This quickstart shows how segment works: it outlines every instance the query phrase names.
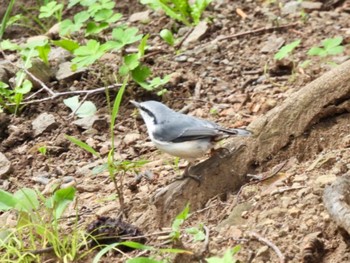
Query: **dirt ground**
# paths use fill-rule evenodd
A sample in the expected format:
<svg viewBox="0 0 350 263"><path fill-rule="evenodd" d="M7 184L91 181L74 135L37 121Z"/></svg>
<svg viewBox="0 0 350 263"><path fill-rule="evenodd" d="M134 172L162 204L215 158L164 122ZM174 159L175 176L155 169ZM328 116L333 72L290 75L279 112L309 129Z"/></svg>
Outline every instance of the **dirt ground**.
<svg viewBox="0 0 350 263"><path fill-rule="evenodd" d="M150 181L143 178L136 188L130 186L135 180L135 174L127 174L125 181L125 199L129 212L128 222L138 227L145 234L152 234L148 241L150 245L158 246L162 242L155 233L168 229L170 225L151 224L145 219L156 217L152 212L152 196L182 171L187 163L181 159L178 167L174 162L174 158L158 151L149 140L145 126L128 100L144 101L150 99L159 100L176 110L186 109L189 114L214 121L230 128L247 126L255 119L277 106L292 94L333 67L330 62L341 63L348 59L350 35L349 1L323 1L323 9L315 8L312 3L296 10L286 8L292 1L240 1L218 0L213 2L204 14L208 21L208 30L200 39L178 52L173 51L159 38L158 33L162 28L173 27L181 32L186 31L159 12L150 12L150 22L145 24L134 22L129 23L140 28L142 33L150 33L149 46L159 48L159 52L147 57L146 64L150 65L155 76L172 75L172 81L166 85L168 92L162 97L130 85L125 94L115 128L117 156L124 160L145 159L151 161L141 169L150 175ZM210 255L222 255L226 249L241 243L242 248L237 257L243 262L281 262L275 250L269 244L276 246L288 262L320 262L331 263L350 262L350 252L344 237L326 211L322 202L324 188L339 176L350 173L350 114L343 114L318 124L303 138L299 138L282 150L267 163L257 164L254 174L272 178L258 183L250 183L242 188L238 196L234 191L213 197L199 210L193 212L183 227L203 225L209 229L209 243L195 242L185 233L182 239L185 248L198 253L208 244ZM27 106L21 115L0 118L1 126L8 128L0 129L1 150L11 162L14 171L7 177L0 179L2 189L12 191L24 186L33 187L49 194L52 184L73 184L78 190L78 210L82 212L78 222L84 227L99 215L115 217L118 213L119 205L114 196L114 186L106 173L93 175L91 169L98 164L97 159L67 141L64 134L72 135L86 142L106 157L109 140L105 94L98 94L89 97L97 106L101 122L89 130L85 130L73 124L69 109L62 103L62 98L53 101ZM77 89L102 87L109 83L107 78L102 79L97 77L103 73L118 70L117 60L112 56L85 73L74 84ZM307 51L314 46L318 46L323 39L342 35L345 50L343 54L322 58L308 56ZM43 112L54 114L56 126L47 132L34 137L32 130L32 121ZM278 63L272 58L280 46L301 38L301 45L284 61ZM127 16L147 9L133 0L133 5L118 3L117 10ZM127 257L120 255L110 255L104 262L124 262ZM38 148L44 145L48 147L48 156L38 154ZM312 59L307 68L294 67L307 59ZM73 83L59 83L60 90L70 87ZM246 14L245 19L237 13L238 7ZM177 262L191 262L186 259L173 259ZM270 241L254 238L254 233ZM221 40L222 36L232 36ZM133 257L140 252L132 252ZM74 215L74 206L70 210Z"/></svg>

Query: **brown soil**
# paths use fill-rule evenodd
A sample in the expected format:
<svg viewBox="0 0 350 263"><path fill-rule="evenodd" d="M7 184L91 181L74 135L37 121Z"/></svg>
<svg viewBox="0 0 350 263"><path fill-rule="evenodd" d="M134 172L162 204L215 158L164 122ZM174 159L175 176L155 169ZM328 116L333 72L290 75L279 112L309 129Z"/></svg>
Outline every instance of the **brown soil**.
<svg viewBox="0 0 350 263"><path fill-rule="evenodd" d="M115 128L117 157L124 160L145 159L151 161L142 168L142 173L152 174L152 180L142 179L140 183L130 189L135 180L135 174L127 174L125 181L125 200L128 210L128 222L138 227L144 234L153 234L172 225L155 219L164 215L158 215L152 198L157 191L171 182L185 168L185 162L181 160L178 168L174 164L174 158L160 152L150 143L142 119L135 117L134 107L127 102L131 99L139 101L154 99L160 100L175 110L180 110L190 104L188 114L212 120L226 127L238 127L245 126L286 100L295 92L330 69L328 61L343 62L349 53L347 46L344 54L323 58L312 57L310 65L304 69L297 68L294 73L286 62L283 67L273 59L276 49L262 53L263 46L273 44L280 37L288 43L300 38L302 44L288 58L296 64L311 58L305 54L313 46L317 46L323 39L338 36L344 37L343 45L348 45L350 37L350 18L346 3L323 10L310 10L304 23L299 11L289 15L283 15L277 3L267 4L268 1L235 1L223 0L214 2L204 16L210 20L208 33L200 40L183 49L179 56L158 38L158 32L165 27L181 27L159 13L151 12L151 22L147 24L133 23L144 33L151 33L149 46L161 47L161 52L147 58L145 62L150 65L156 77L173 73L172 81L167 85L168 93L160 97L136 87L129 87L125 95ZM322 200L324 187L350 171L350 117L348 112L314 124L309 130L264 162L254 164L253 174L272 178L258 183L252 183L242 188L238 196L236 191L223 192L219 195L211 198L186 221L184 227L203 225L209 229L209 255L221 255L228 249L240 243L242 247L237 257L244 262L281 262L276 253L266 242L256 240L251 232L257 233L278 247L287 262L320 262L331 263L350 262L350 254L346 239L325 210ZM119 211L118 201L109 201L115 191L107 173L93 175L90 169L97 165L97 159L67 141L64 135L69 134L89 143L106 157L106 148L109 144L108 125L101 125L89 131L85 131L72 124L69 109L64 106L61 98L53 101L27 106L20 117L1 115L0 127L1 150L12 163L13 171L8 177L0 180L2 189L13 191L25 186L36 188L49 194L51 185L68 176L74 177L79 199L77 206L80 213L79 223L86 226L99 215L115 217ZM109 78L96 78L98 74L116 70L115 60L104 62L105 68L97 66L89 71L96 74L84 74L75 87L103 87ZM44 111L53 114L58 124L57 128L35 137L32 132L32 121ZM184 234L182 240L185 248L199 255L204 247L203 242L194 242L189 234ZM97 105L99 116L108 118L105 96L99 93L88 98ZM128 6L120 4L119 9L125 16L147 9L136 3ZM250 32L256 29L294 23L299 23L280 30L262 30L258 33ZM125 262L126 258L119 254L107 257L104 262ZM47 173L50 181L47 185L37 182L33 178ZM173 262L200 262L198 257L175 258ZM249 32L245 35L219 41L219 37L241 32ZM147 242L155 247L163 242L154 235ZM38 153L38 147L47 145L49 155L43 156ZM238 7L248 15L244 20L235 12ZM62 90L73 83L59 85ZM72 206L69 211L73 214L76 207ZM135 256L140 252L133 252L129 256Z"/></svg>

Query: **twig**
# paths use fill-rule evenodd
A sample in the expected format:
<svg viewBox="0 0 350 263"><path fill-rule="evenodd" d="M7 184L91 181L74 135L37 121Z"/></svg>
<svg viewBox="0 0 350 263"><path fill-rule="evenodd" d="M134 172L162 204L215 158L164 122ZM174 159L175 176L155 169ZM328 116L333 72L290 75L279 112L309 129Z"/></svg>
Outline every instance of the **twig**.
<svg viewBox="0 0 350 263"><path fill-rule="evenodd" d="M21 67L20 67L8 59L6 55L3 50L0 50L1 53L4 57L7 62L19 69L22 70L33 79L37 82L39 83L42 88L40 89L36 92L32 94L21 102L20 105L24 105L42 102L49 100L51 100L61 96L71 95L78 94L86 94L85 98L89 95L100 92L104 91L107 89L111 89L122 86L122 84L116 84L105 87L93 89L94 90L80 90L74 91L56 92L49 88L44 82L39 79L25 68ZM49 95L49 97L33 100L28 100L28 99L33 97L45 90ZM10 106L14 106L17 104L12 103L6 105ZM84 100L84 98L81 103L81 105ZM81 106L80 104L79 107Z"/></svg>
<svg viewBox="0 0 350 263"><path fill-rule="evenodd" d="M213 40L214 41L220 41L235 38L247 35L261 33L278 30L286 28L293 27L299 24L299 22L297 22L293 23L279 26L268 27L264 27L257 29L244 32L238 33L232 35L226 36Z"/></svg>
<svg viewBox="0 0 350 263"><path fill-rule="evenodd" d="M277 255L278 256L280 260L279 262L281 263L285 263L286 261L285 257L277 246L273 243L267 239L263 237L255 232L253 232L249 231L248 234L249 235L252 237L265 244L274 250Z"/></svg>
<svg viewBox="0 0 350 263"><path fill-rule="evenodd" d="M286 192L287 191L289 191L301 189L307 187L305 186L295 186L293 187L286 187L278 189L275 190L270 193L272 195L274 195Z"/></svg>
<svg viewBox="0 0 350 263"><path fill-rule="evenodd" d="M182 48L181 47L184 42L192 32L194 29L195 28L192 28L189 30L188 31L181 40L181 41L174 46L175 50L176 49Z"/></svg>

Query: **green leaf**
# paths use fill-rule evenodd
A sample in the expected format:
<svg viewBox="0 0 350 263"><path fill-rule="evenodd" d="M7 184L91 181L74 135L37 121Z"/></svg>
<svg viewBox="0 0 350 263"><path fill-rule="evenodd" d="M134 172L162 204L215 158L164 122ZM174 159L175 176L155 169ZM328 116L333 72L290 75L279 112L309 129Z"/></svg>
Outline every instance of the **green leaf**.
<svg viewBox="0 0 350 263"><path fill-rule="evenodd" d="M32 211L37 209L39 207L39 203L37 194L35 190L28 188L22 188L14 193L14 196L18 201L16 205L16 209L20 211L32 212Z"/></svg>
<svg viewBox="0 0 350 263"><path fill-rule="evenodd" d="M342 43L343 39L342 37L336 37L334 38L328 38L322 41L322 44L326 50L340 45Z"/></svg>
<svg viewBox="0 0 350 263"><path fill-rule="evenodd" d="M151 72L151 71L148 66L139 65L139 66L135 68L132 72L132 77L134 81L138 83L142 83L146 81L146 79L150 76Z"/></svg>
<svg viewBox="0 0 350 263"><path fill-rule="evenodd" d="M129 73L129 69L128 68L125 64L123 65L119 68L119 73L121 76L125 76Z"/></svg>
<svg viewBox="0 0 350 263"><path fill-rule="evenodd" d="M71 61L77 65L77 68L81 68L92 64L106 53L109 48L109 44L101 44L95 40L89 40L86 45L87 46L81 46L78 48L74 50L74 54L76 57Z"/></svg>
<svg viewBox="0 0 350 263"><path fill-rule="evenodd" d="M52 41L55 45L63 48L72 53L76 49L80 46L78 42L68 39L59 39L61 40Z"/></svg>
<svg viewBox="0 0 350 263"><path fill-rule="evenodd" d="M55 1L52 1L48 3L40 8L40 13L38 17L41 18L47 18L52 16L57 12L58 12L63 9L63 4L59 4Z"/></svg>
<svg viewBox="0 0 350 263"><path fill-rule="evenodd" d="M185 207L176 217L172 224L172 232L170 235L170 237L174 240L179 239L180 235L180 228L181 226L188 217L189 215L189 211L190 207L188 202Z"/></svg>
<svg viewBox="0 0 350 263"><path fill-rule="evenodd" d="M318 56L323 57L327 55L327 53L325 49L318 47L312 47L307 53L308 55L313 56Z"/></svg>
<svg viewBox="0 0 350 263"><path fill-rule="evenodd" d="M29 80L25 79L22 84L21 86L15 88L15 92L21 94L26 94L30 92L32 88L32 84Z"/></svg>
<svg viewBox="0 0 350 263"><path fill-rule="evenodd" d="M142 39L140 42L139 46L138 47L138 56L140 60L144 55L146 49L147 41L149 37L149 34L146 34Z"/></svg>
<svg viewBox="0 0 350 263"><path fill-rule="evenodd" d="M100 157L99 153L97 152L90 146L84 142L72 136L66 135L64 136L70 141L75 144L79 147L94 155L98 157Z"/></svg>
<svg viewBox="0 0 350 263"><path fill-rule="evenodd" d="M48 58L51 48L49 45L50 44L45 44L47 45L41 46L36 47L37 52L38 50L38 55L47 66L49 63Z"/></svg>
<svg viewBox="0 0 350 263"><path fill-rule="evenodd" d="M327 50L328 55L336 55L340 54L344 52L344 46L337 46L329 48Z"/></svg>
<svg viewBox="0 0 350 263"><path fill-rule="evenodd" d="M97 34L104 30L105 29L109 27L109 24L106 22L100 23L98 24L94 22L89 22L87 25L86 30L86 32L85 36L87 36Z"/></svg>
<svg viewBox="0 0 350 263"><path fill-rule="evenodd" d="M3 190L0 189L0 211L6 211L15 208L16 205L18 201L16 197L12 194Z"/></svg>
<svg viewBox="0 0 350 263"><path fill-rule="evenodd" d="M16 44L11 42L12 41L7 40L3 40L0 44L1 49L6 50L15 51L20 49L20 46Z"/></svg>
<svg viewBox="0 0 350 263"><path fill-rule="evenodd" d="M64 104L68 107L80 118L82 118L92 116L96 113L97 109L95 105L90 101L84 101L80 106L79 97L78 95L77 95L64 100ZM78 107L78 111L77 109Z"/></svg>
<svg viewBox="0 0 350 263"><path fill-rule="evenodd" d="M130 71L134 69L139 66L139 59L138 61L139 57L138 54L132 54L124 56L124 62L126 66L127 66Z"/></svg>
<svg viewBox="0 0 350 263"><path fill-rule="evenodd" d="M65 210L68 204L74 200L75 192L76 194L76 189L72 187L67 187L69 188L60 189L55 192L53 196L53 198L55 209L55 219L59 219Z"/></svg>
<svg viewBox="0 0 350 263"><path fill-rule="evenodd" d="M119 110L123 95L128 81L128 77L127 76L124 80L122 85L118 92L118 93L114 101L112 110L111 119L111 123L110 128L111 126L111 132L113 132L114 128L115 121L117 117Z"/></svg>
<svg viewBox="0 0 350 263"><path fill-rule="evenodd" d="M194 241L201 241L205 239L205 233L203 231L196 227L192 227L190 228L186 228L185 231L190 234L194 236L193 237Z"/></svg>
<svg viewBox="0 0 350 263"><path fill-rule="evenodd" d="M131 27L124 29L120 27L116 28L112 31L112 37L117 41L121 43L122 43L123 46L134 43L138 41L142 38L142 34L137 35L138 29L134 27Z"/></svg>
<svg viewBox="0 0 350 263"><path fill-rule="evenodd" d="M299 39L295 41L294 41L291 43L282 47L279 51L275 54L274 59L279 60L280 60L287 57L289 53L290 53L300 44L301 40Z"/></svg>
<svg viewBox="0 0 350 263"><path fill-rule="evenodd" d="M160 35L161 37L168 45L173 46L175 44L175 40L173 35L171 31L167 29L163 29L162 31L161 29Z"/></svg>

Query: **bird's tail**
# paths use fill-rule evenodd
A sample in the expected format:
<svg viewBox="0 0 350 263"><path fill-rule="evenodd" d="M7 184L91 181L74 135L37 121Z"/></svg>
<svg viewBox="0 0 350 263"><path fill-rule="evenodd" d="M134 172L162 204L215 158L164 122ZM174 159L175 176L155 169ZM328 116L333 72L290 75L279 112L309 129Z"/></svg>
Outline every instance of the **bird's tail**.
<svg viewBox="0 0 350 263"><path fill-rule="evenodd" d="M219 130L227 134L232 135L244 136L248 136L252 135L252 132L249 131L244 129L238 129L240 128L234 129L230 129L220 128Z"/></svg>

